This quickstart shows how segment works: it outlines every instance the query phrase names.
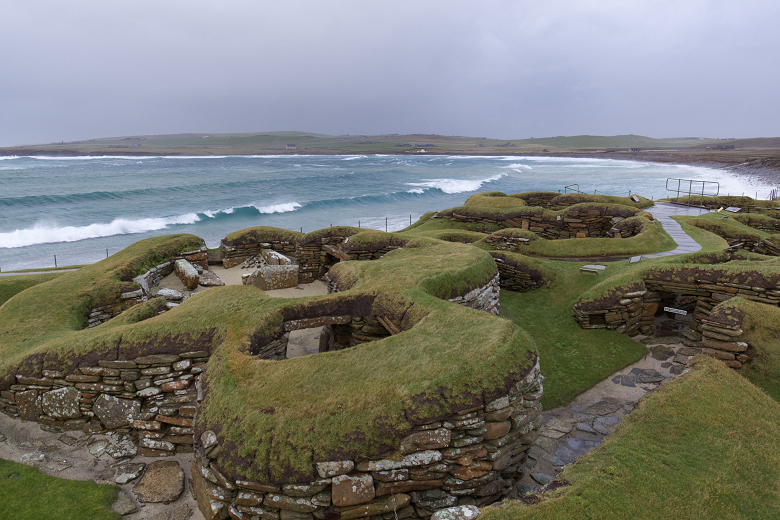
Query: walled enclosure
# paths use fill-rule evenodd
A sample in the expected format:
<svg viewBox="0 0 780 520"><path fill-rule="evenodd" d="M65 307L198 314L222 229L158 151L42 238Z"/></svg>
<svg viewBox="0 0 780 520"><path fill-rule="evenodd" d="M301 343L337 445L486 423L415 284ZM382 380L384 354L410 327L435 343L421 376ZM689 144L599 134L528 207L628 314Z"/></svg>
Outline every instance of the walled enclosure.
<svg viewBox="0 0 780 520"><path fill-rule="evenodd" d="M663 299L679 295L686 296L693 311L690 321L692 344L702 348L702 353L722 360L731 368L739 368L753 358L751 346L740 340L742 316L720 311L718 305L738 296L748 300L774 306L780 305L780 274L768 264L762 269L764 261L736 267L725 265L700 265L680 263L649 268L639 273L639 281L627 286L614 287L595 298L582 299L573 306L573 315L582 328L603 328L629 334L652 334L654 330L654 316L665 306L673 306L670 300ZM690 260L698 259L702 262L724 262L750 258L738 253L723 253L719 255L693 255Z"/></svg>
<svg viewBox="0 0 780 520"><path fill-rule="evenodd" d="M49 337L41 330L41 343L0 344L9 354L0 365L0 408L7 414L58 426L96 431L107 427L133 433L145 455L158 456L195 450L192 480L201 510L207 518L313 518L347 519L397 512L400 518L428 517L436 510L456 504L488 504L506 495L521 476L523 463L538 426L542 380L532 340L508 321L496 318L498 271L490 255L471 246L374 232L348 234L342 231L279 239L284 230L251 229L255 243L240 234L231 247L265 244L308 262L305 280L311 280L335 259L379 259L375 262L339 262L329 272L332 295L301 300L271 299L253 287L227 286L199 294L164 314L126 312L99 326ZM323 326L359 328L363 335L350 333L349 348L323 350L323 354L282 361L259 359L291 329ZM88 277L102 268L97 264L56 279L45 288L55 297L67 288L69 275ZM145 271L146 280L161 273L182 253L174 252ZM144 290L140 281L124 282L119 295ZM0 313L25 305L23 293ZM142 311L156 302L152 300L137 305ZM124 298L128 304L147 296ZM143 250L143 240L133 251Z"/></svg>

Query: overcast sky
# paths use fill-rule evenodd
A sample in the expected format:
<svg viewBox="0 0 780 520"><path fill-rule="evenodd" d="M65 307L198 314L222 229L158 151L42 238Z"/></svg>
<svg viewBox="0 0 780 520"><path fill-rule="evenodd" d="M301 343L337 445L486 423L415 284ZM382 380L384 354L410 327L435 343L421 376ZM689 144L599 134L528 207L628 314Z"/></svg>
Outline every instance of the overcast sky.
<svg viewBox="0 0 780 520"><path fill-rule="evenodd" d="M175 0L94 1L1 0L0 5L0 146L111 136L189 132L240 132L294 130L332 134L426 133L494 137L502 139L584 134L608 135L634 133L659 137L692 136L725 137L780 136L780 3L776 0L593 0L571 1L543 0L472 1L340 0L233 1Z"/></svg>

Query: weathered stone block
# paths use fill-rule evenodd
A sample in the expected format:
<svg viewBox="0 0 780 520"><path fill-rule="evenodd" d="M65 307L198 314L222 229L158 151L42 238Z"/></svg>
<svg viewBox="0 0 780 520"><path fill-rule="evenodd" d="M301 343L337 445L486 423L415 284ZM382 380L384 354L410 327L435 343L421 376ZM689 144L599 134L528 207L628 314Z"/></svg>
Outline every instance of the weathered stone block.
<svg viewBox="0 0 780 520"><path fill-rule="evenodd" d="M399 494L369 503L353 507L338 509L341 515L339 520L353 520L358 518L375 516L399 510L409 505L411 498L409 494L399 493Z"/></svg>
<svg viewBox="0 0 780 520"><path fill-rule="evenodd" d="M97 399L93 405L92 410L105 427L109 429L123 427L140 418L140 402L130 399L123 399L105 394L101 394Z"/></svg>
<svg viewBox="0 0 780 520"><path fill-rule="evenodd" d="M180 496L184 488L184 473L177 461L156 461L147 465L143 476L133 489L139 501L148 503L173 502Z"/></svg>
<svg viewBox="0 0 780 520"><path fill-rule="evenodd" d="M295 265L280 265L260 267L243 280L246 285L253 285L263 290L273 290L296 287L298 283L298 274L299 268Z"/></svg>
<svg viewBox="0 0 780 520"><path fill-rule="evenodd" d="M175 270L176 274L182 282L189 290L193 290L197 288L199 280L199 275L196 269L189 261L182 259L175 261Z"/></svg>
<svg viewBox="0 0 780 520"><path fill-rule="evenodd" d="M431 450L449 447L451 440L451 431L444 428L420 432L407 436L401 441L400 448L401 455L405 455L423 450Z"/></svg>
<svg viewBox="0 0 780 520"><path fill-rule="evenodd" d="M79 401L80 393L75 387L64 387L44 393L41 398L41 405L44 413L58 419L73 419L81 417L81 412L79 408Z"/></svg>
<svg viewBox="0 0 780 520"><path fill-rule="evenodd" d="M264 505L271 508L295 511L305 513L311 513L317 509L308 498L298 498L290 497L273 493L268 493L264 499Z"/></svg>
<svg viewBox="0 0 780 520"><path fill-rule="evenodd" d="M18 411L21 419L32 421L37 421L41 414L41 410L39 396L37 390L29 390L29 391L16 392L15 398Z"/></svg>
<svg viewBox="0 0 780 520"><path fill-rule="evenodd" d="M329 478L348 473L354 468L354 462L349 460L345 461L337 461L321 462L316 464L317 471L320 477L325 478Z"/></svg>
<svg viewBox="0 0 780 520"><path fill-rule="evenodd" d="M373 484L373 479L370 474L352 475L341 475L332 478L332 497L333 505L338 506L347 506L360 504L370 502L375 496L375 492Z"/></svg>

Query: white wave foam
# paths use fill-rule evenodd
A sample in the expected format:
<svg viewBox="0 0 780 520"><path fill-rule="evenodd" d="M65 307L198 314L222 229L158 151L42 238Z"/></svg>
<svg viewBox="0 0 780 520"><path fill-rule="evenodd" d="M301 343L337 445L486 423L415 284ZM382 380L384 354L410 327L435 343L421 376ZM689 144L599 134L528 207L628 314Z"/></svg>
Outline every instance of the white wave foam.
<svg viewBox="0 0 780 520"><path fill-rule="evenodd" d="M418 194L423 194L425 190L422 188L414 188L409 190L408 189L407 193Z"/></svg>
<svg viewBox="0 0 780 520"><path fill-rule="evenodd" d="M0 156L0 160L9 160L21 158L18 156Z"/></svg>
<svg viewBox="0 0 780 520"><path fill-rule="evenodd" d="M341 159L344 161L349 161L368 157L364 155L359 155L357 156L348 156Z"/></svg>
<svg viewBox="0 0 780 520"><path fill-rule="evenodd" d="M466 192L475 191L480 188L482 184L491 182L499 179L508 174L502 173L485 179L469 180L471 179L426 179L425 182L417 183L406 183L407 185L417 187L438 189L447 194L454 194Z"/></svg>
<svg viewBox="0 0 780 520"><path fill-rule="evenodd" d="M183 224L192 224L201 220L195 213L188 214L171 217L131 220L120 218L116 219L109 223L97 223L84 226L72 226L56 227L51 225L39 224L30 229L17 230L6 233L0 233L0 248L14 248L46 243L71 242L92 238L96 238L124 234L131 234L164 229L170 225Z"/></svg>
<svg viewBox="0 0 780 520"><path fill-rule="evenodd" d="M516 163L506 166L500 168L514 169L516 171L518 171L518 169L533 169L531 166L519 163Z"/></svg>
<svg viewBox="0 0 780 520"><path fill-rule="evenodd" d="M264 214L281 213L291 212L296 210L302 207L300 203L294 202L290 203L284 203L267 206L254 206L259 212Z"/></svg>

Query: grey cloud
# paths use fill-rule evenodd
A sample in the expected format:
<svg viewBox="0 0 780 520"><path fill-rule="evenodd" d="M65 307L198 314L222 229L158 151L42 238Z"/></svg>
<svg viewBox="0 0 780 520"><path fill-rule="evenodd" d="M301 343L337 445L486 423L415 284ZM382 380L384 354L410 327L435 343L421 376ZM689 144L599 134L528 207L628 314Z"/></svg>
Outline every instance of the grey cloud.
<svg viewBox="0 0 780 520"><path fill-rule="evenodd" d="M294 129L326 133L436 133L510 138L551 135L636 133L657 136L703 135L717 137L779 135L780 106L776 101L779 3L768 1L534 1L332 1L263 2L259 1L71 2L9 0L0 7L0 145L79 139L102 136L195 131L230 132Z"/></svg>

